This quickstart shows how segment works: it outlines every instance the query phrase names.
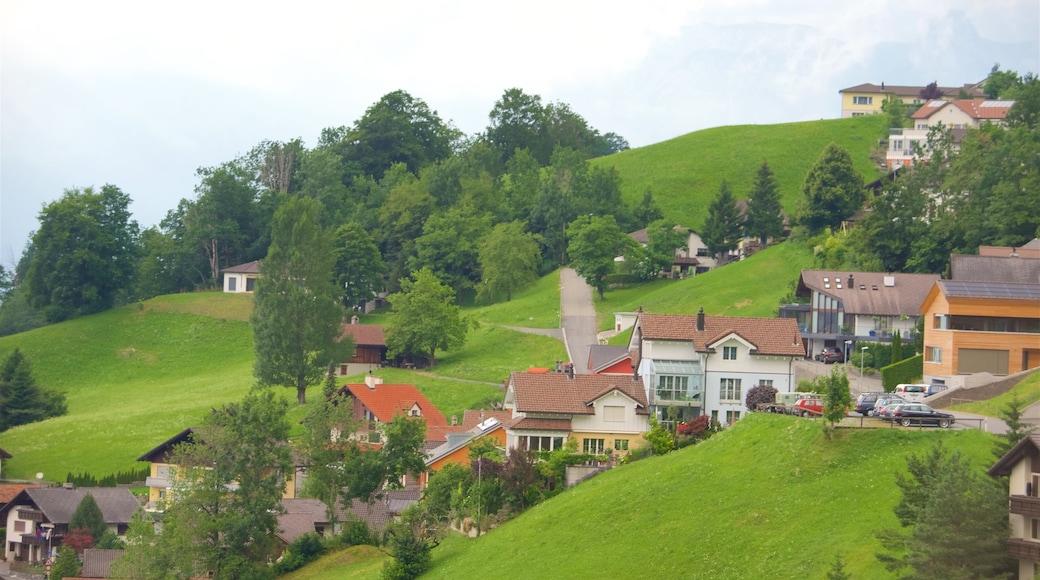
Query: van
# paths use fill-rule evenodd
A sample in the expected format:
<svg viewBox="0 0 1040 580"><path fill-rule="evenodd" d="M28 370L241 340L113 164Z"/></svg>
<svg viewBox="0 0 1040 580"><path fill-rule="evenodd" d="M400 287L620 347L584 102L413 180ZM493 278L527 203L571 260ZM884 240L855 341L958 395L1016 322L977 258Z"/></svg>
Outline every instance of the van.
<svg viewBox="0 0 1040 580"><path fill-rule="evenodd" d="M912 402L920 402L926 395L926 391L929 386L928 384L898 384L895 388L894 393Z"/></svg>
<svg viewBox="0 0 1040 580"><path fill-rule="evenodd" d="M927 386L925 393L925 397L929 397L947 390L949 388L946 384L932 383Z"/></svg>

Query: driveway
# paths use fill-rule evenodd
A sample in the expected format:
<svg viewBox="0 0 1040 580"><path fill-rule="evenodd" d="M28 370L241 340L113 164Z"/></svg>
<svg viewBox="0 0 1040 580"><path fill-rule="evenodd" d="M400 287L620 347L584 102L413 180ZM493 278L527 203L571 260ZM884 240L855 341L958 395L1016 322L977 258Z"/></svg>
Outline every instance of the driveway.
<svg viewBox="0 0 1040 580"><path fill-rule="evenodd" d="M592 301L592 288L572 269L568 268L561 271L561 328L566 348L577 374L588 374L589 346L598 344L596 316Z"/></svg>

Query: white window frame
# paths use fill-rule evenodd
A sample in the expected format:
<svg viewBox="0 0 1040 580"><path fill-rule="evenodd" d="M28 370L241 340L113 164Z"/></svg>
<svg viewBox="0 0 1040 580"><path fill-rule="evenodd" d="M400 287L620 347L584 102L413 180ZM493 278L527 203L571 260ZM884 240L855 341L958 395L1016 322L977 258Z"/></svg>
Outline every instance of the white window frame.
<svg viewBox="0 0 1040 580"><path fill-rule="evenodd" d="M603 454L605 447L605 440L601 438L583 438L583 453L590 454Z"/></svg>
<svg viewBox="0 0 1040 580"><path fill-rule="evenodd" d="M742 389L741 385L742 379L738 378L722 378L719 383L720 387L719 391L721 402L741 402Z"/></svg>
<svg viewBox="0 0 1040 580"><path fill-rule="evenodd" d="M723 360L737 360L737 346L723 346Z"/></svg>

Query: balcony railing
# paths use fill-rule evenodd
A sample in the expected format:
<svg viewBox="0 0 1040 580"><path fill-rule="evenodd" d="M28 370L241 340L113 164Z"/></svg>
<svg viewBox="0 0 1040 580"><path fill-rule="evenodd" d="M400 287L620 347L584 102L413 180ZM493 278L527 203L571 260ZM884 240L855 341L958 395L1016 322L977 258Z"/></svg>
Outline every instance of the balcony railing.
<svg viewBox="0 0 1040 580"><path fill-rule="evenodd" d="M1035 497L1020 495L1012 495L1010 498L1010 513L1040 518L1040 497Z"/></svg>
<svg viewBox="0 0 1040 580"><path fill-rule="evenodd" d="M1040 542L1035 542L1027 540L1013 538L1008 540L1007 545L1007 552L1009 557L1013 559L1026 560L1040 560Z"/></svg>

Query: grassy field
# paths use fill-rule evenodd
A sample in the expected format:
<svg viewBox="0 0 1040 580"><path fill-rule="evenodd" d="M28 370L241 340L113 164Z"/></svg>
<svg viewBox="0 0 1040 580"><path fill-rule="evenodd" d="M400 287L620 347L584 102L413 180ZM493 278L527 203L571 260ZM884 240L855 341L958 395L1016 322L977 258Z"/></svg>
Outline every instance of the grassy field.
<svg viewBox="0 0 1040 580"><path fill-rule="evenodd" d="M528 288L514 294L511 301L485 305L472 306L464 309L464 313L472 316L482 323L531 328L558 328L560 324L560 302L559 287L560 281L559 270L539 279Z"/></svg>
<svg viewBox="0 0 1040 580"><path fill-rule="evenodd" d="M1017 396L1024 409L1040 400L1040 372L1034 372L1016 385L1008 392L988 400L954 405L949 409L994 417L998 417L1002 408L1010 403L1013 396Z"/></svg>
<svg viewBox="0 0 1040 580"><path fill-rule="evenodd" d="M958 449L983 471L991 461L992 436L978 431L915 431L898 429L842 430L834 440L824 439L820 423L787 416L752 414L709 442L619 468L587 481L476 540L453 538L436 548L430 578L593 578L608 575L617 578L697 577L702 578L823 578L839 554L854 578L891 578L874 557L880 546L874 535L875 530L899 525L891 510L900 496L893 477L897 470L905 471L905 455L923 452L941 438L949 449Z"/></svg>
<svg viewBox="0 0 1040 580"><path fill-rule="evenodd" d="M377 548L370 546L354 546L324 556L318 560L296 571L280 577L284 580L339 580L345 578L368 580L380 580L384 562L390 558Z"/></svg>
<svg viewBox="0 0 1040 580"><path fill-rule="evenodd" d="M736 199L745 199L753 183L755 173L764 160L768 162L777 179L784 210L791 216L801 198L801 187L808 172L829 143L834 142L848 149L856 168L868 183L881 175L869 155L885 132L885 120L881 114L862 117L770 125L753 125L720 127L695 132L660 143L627 151L591 161L592 165L615 166L622 179L622 198L629 204L637 204L649 187L667 219L695 229L701 229L710 201L717 195L722 179L728 180Z"/></svg>

